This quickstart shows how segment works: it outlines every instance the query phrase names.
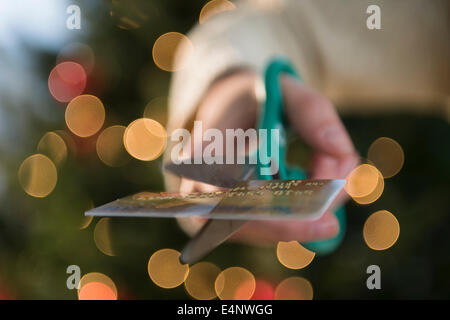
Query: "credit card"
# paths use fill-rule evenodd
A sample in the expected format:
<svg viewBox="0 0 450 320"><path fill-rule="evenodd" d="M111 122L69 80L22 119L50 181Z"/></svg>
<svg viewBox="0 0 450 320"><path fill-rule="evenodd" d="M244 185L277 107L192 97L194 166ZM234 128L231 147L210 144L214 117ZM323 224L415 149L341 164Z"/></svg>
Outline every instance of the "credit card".
<svg viewBox="0 0 450 320"><path fill-rule="evenodd" d="M251 180L238 182L231 190L201 193L161 193L143 192L114 201L86 212L90 216L127 217L165 217L170 218L181 217L198 216L208 219L271 220L292 219L309 220L318 219L326 211L345 184L345 180Z"/></svg>

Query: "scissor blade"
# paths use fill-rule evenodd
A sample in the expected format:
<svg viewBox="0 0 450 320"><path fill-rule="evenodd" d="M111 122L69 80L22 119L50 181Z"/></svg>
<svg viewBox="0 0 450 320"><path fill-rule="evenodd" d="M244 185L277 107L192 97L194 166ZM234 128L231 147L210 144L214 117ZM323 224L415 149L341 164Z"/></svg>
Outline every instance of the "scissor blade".
<svg viewBox="0 0 450 320"><path fill-rule="evenodd" d="M177 164L169 163L164 166L165 169L177 175L193 180L217 186L219 187L230 188L234 187L238 181L249 179L254 173L256 166L255 164L247 164L226 164L224 160L222 164L215 164L217 163L208 164L204 163L204 159L201 164L196 164L192 159L191 164L185 163Z"/></svg>
<svg viewBox="0 0 450 320"><path fill-rule="evenodd" d="M248 221L242 220L208 220L203 227L188 243L186 247L182 251L180 259L182 263L192 264L198 261L226 240L244 225Z"/></svg>

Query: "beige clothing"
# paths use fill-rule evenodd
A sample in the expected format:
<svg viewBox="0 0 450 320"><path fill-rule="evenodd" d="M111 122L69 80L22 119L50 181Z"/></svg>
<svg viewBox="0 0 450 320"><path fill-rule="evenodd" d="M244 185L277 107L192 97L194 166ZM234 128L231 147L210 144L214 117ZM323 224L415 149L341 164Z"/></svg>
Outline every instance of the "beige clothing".
<svg viewBox="0 0 450 320"><path fill-rule="evenodd" d="M430 112L443 111L450 107L449 93L450 89L449 62L450 55L449 18L450 1L446 0L248 0L237 3L237 9L217 15L201 25L196 25L188 35L194 46L194 54L190 58L187 67L173 74L170 93L168 130L185 127L194 114L198 104L208 87L217 77L235 68L249 68L261 75L265 66L272 57L279 55L287 56L299 71L306 84L315 88L334 102L340 112L385 112L407 110ZM366 13L367 7L374 4L381 8L381 30L369 30L365 24L370 14Z"/></svg>
<svg viewBox="0 0 450 320"><path fill-rule="evenodd" d="M194 111L199 101L211 82L221 74L235 67L246 67L261 73L269 60L276 55L286 55L298 69L307 84L317 89L336 104L341 112L350 111L391 111L394 104L397 112L400 108L428 111L448 106L450 85L449 74L449 16L450 2L446 0L265 0L253 1L248 0L237 4L236 10L223 13L194 28L188 37L193 41L195 53L187 68L174 74L170 94L169 128L183 127ZM381 30L369 30L366 26L366 21L370 14L366 13L367 6L377 4L381 9Z"/></svg>

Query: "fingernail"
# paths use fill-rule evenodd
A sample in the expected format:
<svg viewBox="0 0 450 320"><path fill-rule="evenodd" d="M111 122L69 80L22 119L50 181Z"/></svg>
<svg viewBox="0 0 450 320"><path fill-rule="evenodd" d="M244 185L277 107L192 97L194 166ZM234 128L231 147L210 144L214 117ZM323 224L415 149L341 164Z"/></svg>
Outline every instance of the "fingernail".
<svg viewBox="0 0 450 320"><path fill-rule="evenodd" d="M323 138L324 142L330 146L334 150L338 153L350 153L353 151L353 147L348 137L340 126L331 126L325 130L323 134Z"/></svg>

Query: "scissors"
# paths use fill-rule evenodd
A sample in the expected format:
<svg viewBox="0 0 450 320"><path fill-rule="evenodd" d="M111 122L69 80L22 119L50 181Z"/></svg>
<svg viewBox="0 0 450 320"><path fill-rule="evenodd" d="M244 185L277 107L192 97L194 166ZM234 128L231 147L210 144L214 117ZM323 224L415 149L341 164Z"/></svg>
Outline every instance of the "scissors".
<svg viewBox="0 0 450 320"><path fill-rule="evenodd" d="M287 144L286 134L289 129L289 124L284 117L282 92L279 79L281 74L288 74L302 81L301 77L286 58L276 56L268 65L264 73L264 81L266 93L266 99L262 107L257 124L257 129L267 129L267 140L259 142L266 144L265 148L269 153L274 142L271 136L272 129L278 129L280 136L278 147L278 153L269 156L278 163L279 170L277 176L261 174L263 168L268 168L271 163L262 163L259 156L255 165L227 165L217 164L197 166L194 170L191 165L180 165L168 164L164 168L177 175L190 179L214 185L219 187L232 188L239 181L246 180L253 176L260 180L268 180L279 179L283 180L296 179L307 179L304 170L297 166L286 164ZM230 237L248 221L243 220L209 219L192 239L188 243L182 251L180 258L181 263L192 264L199 260ZM344 237L346 220L344 207L339 207L334 211L340 226L338 235L331 239L311 242L301 244L318 255L323 255L331 252L338 247Z"/></svg>

